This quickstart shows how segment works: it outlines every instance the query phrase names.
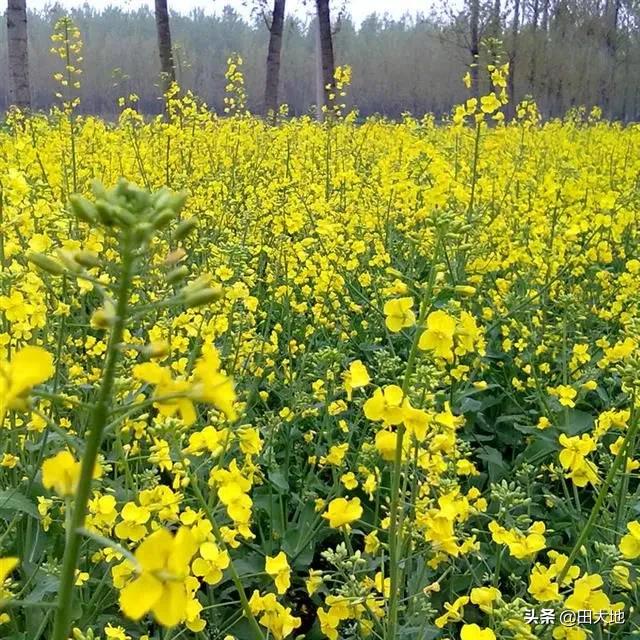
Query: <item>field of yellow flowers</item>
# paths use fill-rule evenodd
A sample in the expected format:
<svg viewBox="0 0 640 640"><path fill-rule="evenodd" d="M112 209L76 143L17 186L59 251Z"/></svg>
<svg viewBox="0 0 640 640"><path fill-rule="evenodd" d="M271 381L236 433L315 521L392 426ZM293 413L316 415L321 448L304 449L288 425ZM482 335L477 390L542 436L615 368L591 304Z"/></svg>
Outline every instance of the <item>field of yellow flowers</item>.
<svg viewBox="0 0 640 640"><path fill-rule="evenodd" d="M125 107L117 124L73 115L73 104L49 116L11 114L0 132L0 637L18 640L338 639L421 640L595 640L632 638L639 627L640 492L636 454L640 401L640 217L640 127L606 123L579 110L562 121L540 122L533 104L521 104L512 123L502 122L503 96L470 99L444 124L408 117L401 123L339 116L320 124L303 117L273 125L241 113L220 119L189 96L174 95L166 116L150 120Z"/></svg>

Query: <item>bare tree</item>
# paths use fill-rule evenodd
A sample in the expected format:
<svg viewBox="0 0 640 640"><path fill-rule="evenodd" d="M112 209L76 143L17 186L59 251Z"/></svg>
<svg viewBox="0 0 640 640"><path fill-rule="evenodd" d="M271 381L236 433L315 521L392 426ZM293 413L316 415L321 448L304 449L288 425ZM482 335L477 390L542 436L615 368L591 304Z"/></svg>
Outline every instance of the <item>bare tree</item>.
<svg viewBox="0 0 640 640"><path fill-rule="evenodd" d="M264 113L268 118L270 113L275 122L278 109L278 95L280 71L282 43L285 12L285 0L274 0L271 21L268 25L270 33L266 69L266 75L264 105Z"/></svg>
<svg viewBox="0 0 640 640"><path fill-rule="evenodd" d="M8 61L10 81L10 102L18 107L27 109L31 107L31 96L29 82L28 46L26 0L8 0L6 13L8 44Z"/></svg>
<svg viewBox="0 0 640 640"><path fill-rule="evenodd" d="M167 0L155 0L155 17L157 32L158 45L161 67L163 87L165 91L175 82L175 69L173 55Z"/></svg>
<svg viewBox="0 0 640 640"><path fill-rule="evenodd" d="M509 54L509 66L508 89L510 104L510 110L512 114L515 113L516 102L515 89L516 66L517 58L518 35L520 16L520 0L514 0L512 25L511 34L511 44Z"/></svg>
<svg viewBox="0 0 640 640"><path fill-rule="evenodd" d="M538 31L540 16L540 0L533 0L531 23L531 52L528 79L529 95L535 95L536 85L536 76L538 60Z"/></svg>
<svg viewBox="0 0 640 640"><path fill-rule="evenodd" d="M470 74L472 79L473 91L477 97L480 91L479 86L479 63L480 41L479 29L480 9L480 5L479 0L470 0L469 20L470 34L469 49L471 56L471 63Z"/></svg>
<svg viewBox="0 0 640 640"><path fill-rule="evenodd" d="M605 61L603 78L601 84L601 102L603 109L607 116L611 117L610 103L614 85L616 68L618 39L617 33L620 8L620 0L606 0L604 11L603 22Z"/></svg>
<svg viewBox="0 0 640 640"><path fill-rule="evenodd" d="M324 91L324 105L328 108L331 106L335 98L335 88L334 83L335 67L333 45L333 39L331 27L329 0L316 0L316 6L318 25L319 39L320 57L322 68L322 79Z"/></svg>

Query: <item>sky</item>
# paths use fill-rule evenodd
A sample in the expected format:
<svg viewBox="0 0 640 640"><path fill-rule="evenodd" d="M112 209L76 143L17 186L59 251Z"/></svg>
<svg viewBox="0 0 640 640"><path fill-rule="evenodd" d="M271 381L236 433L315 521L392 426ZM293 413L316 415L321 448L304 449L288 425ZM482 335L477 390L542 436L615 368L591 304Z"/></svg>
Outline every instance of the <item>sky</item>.
<svg viewBox="0 0 640 640"><path fill-rule="evenodd" d="M433 5L433 0L346 0L347 10L358 25L364 17L375 12L381 15L386 13L392 18L398 18L407 13L414 15L418 12L426 13ZM249 16L249 10L246 5L252 4L247 0L169 0L168 3L171 10L187 13L195 8L203 8L208 12L219 13L225 5L230 5L240 13ZM68 7L80 6L86 3L98 9L111 5L135 9L144 6L153 6L153 0L58 0L58 4ZM305 7L303 0L288 0L287 5L288 12L293 12L302 17L309 14L313 2L308 0ZM28 0L28 7L35 9L41 9L48 5L53 4L52 0ZM331 5L335 7L341 6L343 0L336 0Z"/></svg>

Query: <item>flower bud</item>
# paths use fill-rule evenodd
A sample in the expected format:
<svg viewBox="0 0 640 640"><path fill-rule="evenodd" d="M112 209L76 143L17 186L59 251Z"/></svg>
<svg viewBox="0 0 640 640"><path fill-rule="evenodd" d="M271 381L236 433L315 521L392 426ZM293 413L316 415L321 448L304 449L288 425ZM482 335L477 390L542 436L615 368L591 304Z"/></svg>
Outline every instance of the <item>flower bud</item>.
<svg viewBox="0 0 640 640"><path fill-rule="evenodd" d="M165 208L157 213L153 220L153 227L158 230L165 227L174 219L176 214L175 211L169 208Z"/></svg>
<svg viewBox="0 0 640 640"><path fill-rule="evenodd" d="M188 236L197 226L197 222L195 218L189 218L179 223L173 234L172 239L176 242L181 240Z"/></svg>
<svg viewBox="0 0 640 640"><path fill-rule="evenodd" d="M78 273L82 270L80 265L75 259L74 254L66 250L62 249L58 249L56 252L58 258L63 264L67 269L74 273Z"/></svg>
<svg viewBox="0 0 640 640"><path fill-rule="evenodd" d="M91 326L98 329L105 329L110 328L114 324L116 317L116 311L114 305L110 300L106 300L104 306L96 310L93 314L90 321Z"/></svg>
<svg viewBox="0 0 640 640"><path fill-rule="evenodd" d="M136 217L131 212L124 208L120 207L113 207L112 210L113 215L117 222L119 222L121 226L126 227L130 227L136 224Z"/></svg>
<svg viewBox="0 0 640 640"><path fill-rule="evenodd" d="M79 264L87 268L97 267L100 263L98 256L94 253L90 251L84 250L77 250L73 255L74 260Z"/></svg>
<svg viewBox="0 0 640 640"><path fill-rule="evenodd" d="M109 200L109 195L107 191L100 181L96 180L93 180L91 186L92 191L97 201L98 200L105 200L103 201Z"/></svg>
<svg viewBox="0 0 640 640"><path fill-rule="evenodd" d="M206 288L191 292L185 292L185 298L184 303L188 308L202 306L221 299L222 295L222 289L218 288L214 289L210 288Z"/></svg>
<svg viewBox="0 0 640 640"><path fill-rule="evenodd" d="M184 278L189 274L189 270L186 265L182 265L182 266L175 268L168 273L166 277L167 282L170 284L176 283Z"/></svg>
<svg viewBox="0 0 640 640"><path fill-rule="evenodd" d="M186 202L188 195L186 191L181 191L177 193L172 194L170 202L168 206L173 210L176 214L180 212L184 206Z"/></svg>
<svg viewBox="0 0 640 640"><path fill-rule="evenodd" d="M164 341L155 341L145 346L143 352L145 356L152 359L164 357L169 354L170 350L170 346L168 342Z"/></svg>
<svg viewBox="0 0 640 640"><path fill-rule="evenodd" d="M457 285L453 288L455 292L463 296L467 296L469 297L475 295L476 291L475 287L468 285Z"/></svg>
<svg viewBox="0 0 640 640"><path fill-rule="evenodd" d="M115 207L108 202L104 200L100 200L96 202L96 207L98 215L100 221L107 226L113 226L115 222L113 212L114 208Z"/></svg>
<svg viewBox="0 0 640 640"><path fill-rule="evenodd" d="M89 223L96 223L98 219L98 212L95 205L85 198L77 194L70 195L69 202L73 212L76 216L79 219Z"/></svg>
<svg viewBox="0 0 640 640"><path fill-rule="evenodd" d="M152 203L154 208L159 211L169 206L169 204L171 201L171 193L166 187L156 192L152 197Z"/></svg>
<svg viewBox="0 0 640 640"><path fill-rule="evenodd" d="M27 260L43 270L53 275L60 275L64 274L65 270L63 265L49 257L40 253L34 252L27 255Z"/></svg>

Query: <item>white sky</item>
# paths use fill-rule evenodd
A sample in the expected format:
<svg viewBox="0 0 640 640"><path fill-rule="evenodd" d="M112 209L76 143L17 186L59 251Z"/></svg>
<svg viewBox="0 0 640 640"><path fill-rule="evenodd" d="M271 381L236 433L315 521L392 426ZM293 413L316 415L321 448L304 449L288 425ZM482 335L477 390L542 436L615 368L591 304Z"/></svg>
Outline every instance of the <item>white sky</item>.
<svg viewBox="0 0 640 640"><path fill-rule="evenodd" d="M331 4L335 13L344 1L348 11L357 23L370 14L375 12L381 15L386 13L393 18L398 18L407 13L414 15L418 12L427 13L434 5L434 0L334 0ZM246 5L251 5L250 0L168 0L170 10L183 12L187 13L194 8L203 8L208 12L219 13L225 5L230 5L240 13L247 16L250 12ZM58 0L59 4L65 7L81 6L86 3L98 9L112 5L135 9L142 6L153 6L153 0ZM308 15L313 4L313 0L308 0L305 5L302 0L287 0L287 11L295 13L301 17ZM54 4L52 0L28 0L27 5L34 9L41 9L48 5Z"/></svg>

